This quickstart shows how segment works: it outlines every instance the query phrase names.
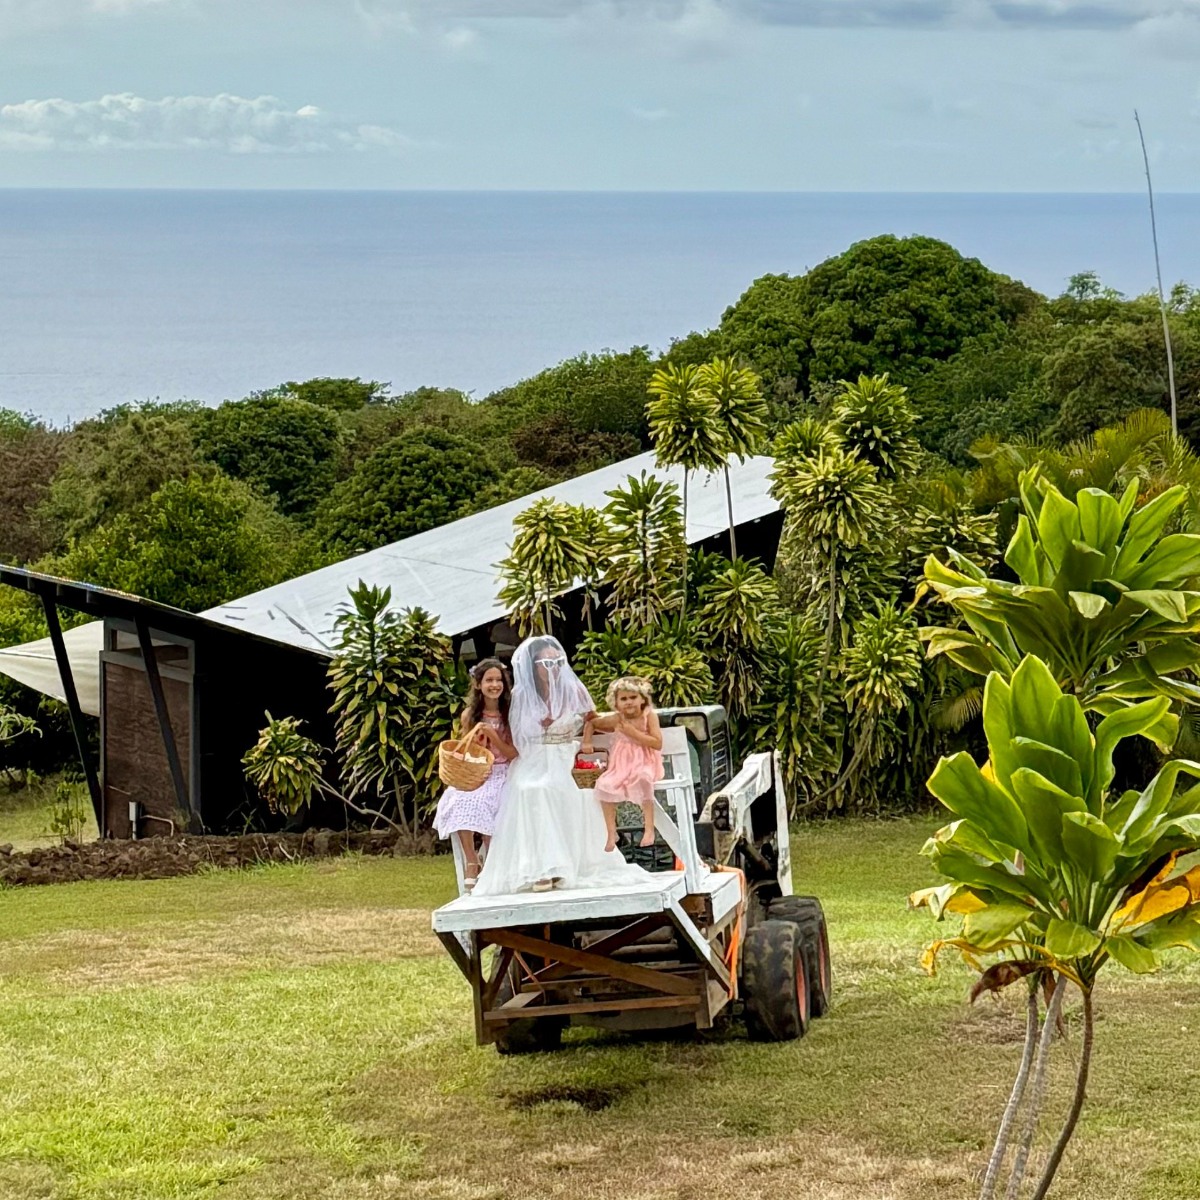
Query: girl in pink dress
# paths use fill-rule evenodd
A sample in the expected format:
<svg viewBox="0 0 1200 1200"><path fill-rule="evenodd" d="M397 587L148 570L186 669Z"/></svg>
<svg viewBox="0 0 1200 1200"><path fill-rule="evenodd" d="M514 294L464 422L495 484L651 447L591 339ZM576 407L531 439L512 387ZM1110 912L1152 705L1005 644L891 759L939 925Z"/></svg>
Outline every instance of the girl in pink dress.
<svg viewBox="0 0 1200 1200"><path fill-rule="evenodd" d="M478 724L484 724L476 740L493 752L494 762L488 778L479 788L469 791L448 787L440 798L433 824L440 838L458 837L463 853L465 890L472 891L483 865L475 839L480 838L484 854L488 848L506 792L509 763L518 756L509 732L508 719L511 685L507 670L499 659L489 658L478 662L471 670L471 686L459 724L458 735L461 739Z"/></svg>
<svg viewBox="0 0 1200 1200"><path fill-rule="evenodd" d="M606 850L611 851L617 844L616 816L618 804L627 802L640 805L644 819L644 832L640 846L651 846L655 839L654 784L663 778L661 727L652 704L652 693L649 681L640 677L627 676L616 680L607 688L606 703L612 712L596 717L585 725L581 754L591 753L593 731L614 733L606 770L595 783L595 796L601 802L607 829Z"/></svg>

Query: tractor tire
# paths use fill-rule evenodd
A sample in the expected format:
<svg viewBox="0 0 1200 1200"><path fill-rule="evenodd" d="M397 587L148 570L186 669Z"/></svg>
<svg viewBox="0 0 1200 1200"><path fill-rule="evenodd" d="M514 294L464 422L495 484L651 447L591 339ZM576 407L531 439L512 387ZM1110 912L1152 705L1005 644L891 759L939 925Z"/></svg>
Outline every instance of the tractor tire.
<svg viewBox="0 0 1200 1200"><path fill-rule="evenodd" d="M832 1000L832 975L827 926L820 901L814 897L781 897L768 903L767 919L790 921L802 929L804 941L804 953L808 962L811 991L810 1005L812 1017L818 1018L828 1013Z"/></svg>
<svg viewBox="0 0 1200 1200"><path fill-rule="evenodd" d="M768 920L749 927L746 935L742 956L742 988L745 999L744 1017L749 1036L756 1041L789 1041L805 1036L810 1015L808 971L803 949L803 939L800 927L790 921Z"/></svg>
<svg viewBox="0 0 1200 1200"><path fill-rule="evenodd" d="M504 1056L555 1051L560 1049L563 1030L567 1024L564 1017L532 1017L505 1024L497 1033L494 1042L497 1052ZM512 967L498 988L496 1000L497 1007L514 997L516 980Z"/></svg>

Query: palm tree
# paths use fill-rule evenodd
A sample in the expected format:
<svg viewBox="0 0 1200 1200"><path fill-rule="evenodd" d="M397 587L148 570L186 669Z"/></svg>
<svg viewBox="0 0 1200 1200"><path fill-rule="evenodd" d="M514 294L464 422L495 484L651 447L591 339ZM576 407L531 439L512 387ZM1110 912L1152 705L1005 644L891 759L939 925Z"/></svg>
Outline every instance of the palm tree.
<svg viewBox="0 0 1200 1200"><path fill-rule="evenodd" d="M726 439L726 456L735 456L741 461L759 452L766 442L768 405L762 391L760 378L750 369L738 367L732 359L719 357L700 367L698 373L700 385L711 394L718 404L718 419ZM737 559L737 553L729 464L727 457L723 463L728 509L731 559Z"/></svg>
<svg viewBox="0 0 1200 1200"><path fill-rule="evenodd" d="M870 544L877 537L888 518L888 496L873 465L838 446L820 450L817 455L777 459L772 476L771 493L782 505L788 523L810 548L823 567L812 583L826 589L826 624L818 684L819 723L824 704L824 685L829 671L842 597L845 553Z"/></svg>
<svg viewBox="0 0 1200 1200"><path fill-rule="evenodd" d="M702 383L699 367L670 364L655 371L647 387L650 397L647 406L648 428L655 444L658 466L682 466L684 474L682 495L684 532L683 563L683 606L686 613L687 569L687 506L689 473L699 469L715 471L725 462L727 439L720 423L718 402Z"/></svg>

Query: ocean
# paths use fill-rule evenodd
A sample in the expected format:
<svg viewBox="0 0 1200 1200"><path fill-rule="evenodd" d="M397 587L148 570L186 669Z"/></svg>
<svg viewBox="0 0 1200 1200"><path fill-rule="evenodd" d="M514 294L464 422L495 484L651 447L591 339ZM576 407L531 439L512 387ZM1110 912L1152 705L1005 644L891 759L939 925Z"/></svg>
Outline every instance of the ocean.
<svg viewBox="0 0 1200 1200"><path fill-rule="evenodd" d="M526 193L0 190L0 407L29 411L60 425L128 400L193 398L212 404L292 379L345 375L389 381L396 393L426 384L458 388L480 396L585 350L667 345L672 337L712 326L755 278L767 272L799 273L861 239L883 233L932 235L1048 294L1058 294L1075 271L1095 270L1105 284L1132 295L1155 286L1146 197L1132 194ZM1200 195L1165 195L1157 198L1164 281L1200 281Z"/></svg>

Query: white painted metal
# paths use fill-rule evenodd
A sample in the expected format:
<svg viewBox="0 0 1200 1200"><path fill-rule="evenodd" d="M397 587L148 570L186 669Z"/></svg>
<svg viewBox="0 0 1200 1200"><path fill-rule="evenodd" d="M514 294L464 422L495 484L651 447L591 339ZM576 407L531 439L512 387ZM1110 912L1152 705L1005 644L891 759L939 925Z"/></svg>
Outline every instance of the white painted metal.
<svg viewBox="0 0 1200 1200"><path fill-rule="evenodd" d="M682 899L687 890L683 871L647 873L646 879L628 887L597 889L557 889L547 892L480 897L464 895L433 912L432 925L435 932L452 932L635 916L668 910L672 900Z"/></svg>

